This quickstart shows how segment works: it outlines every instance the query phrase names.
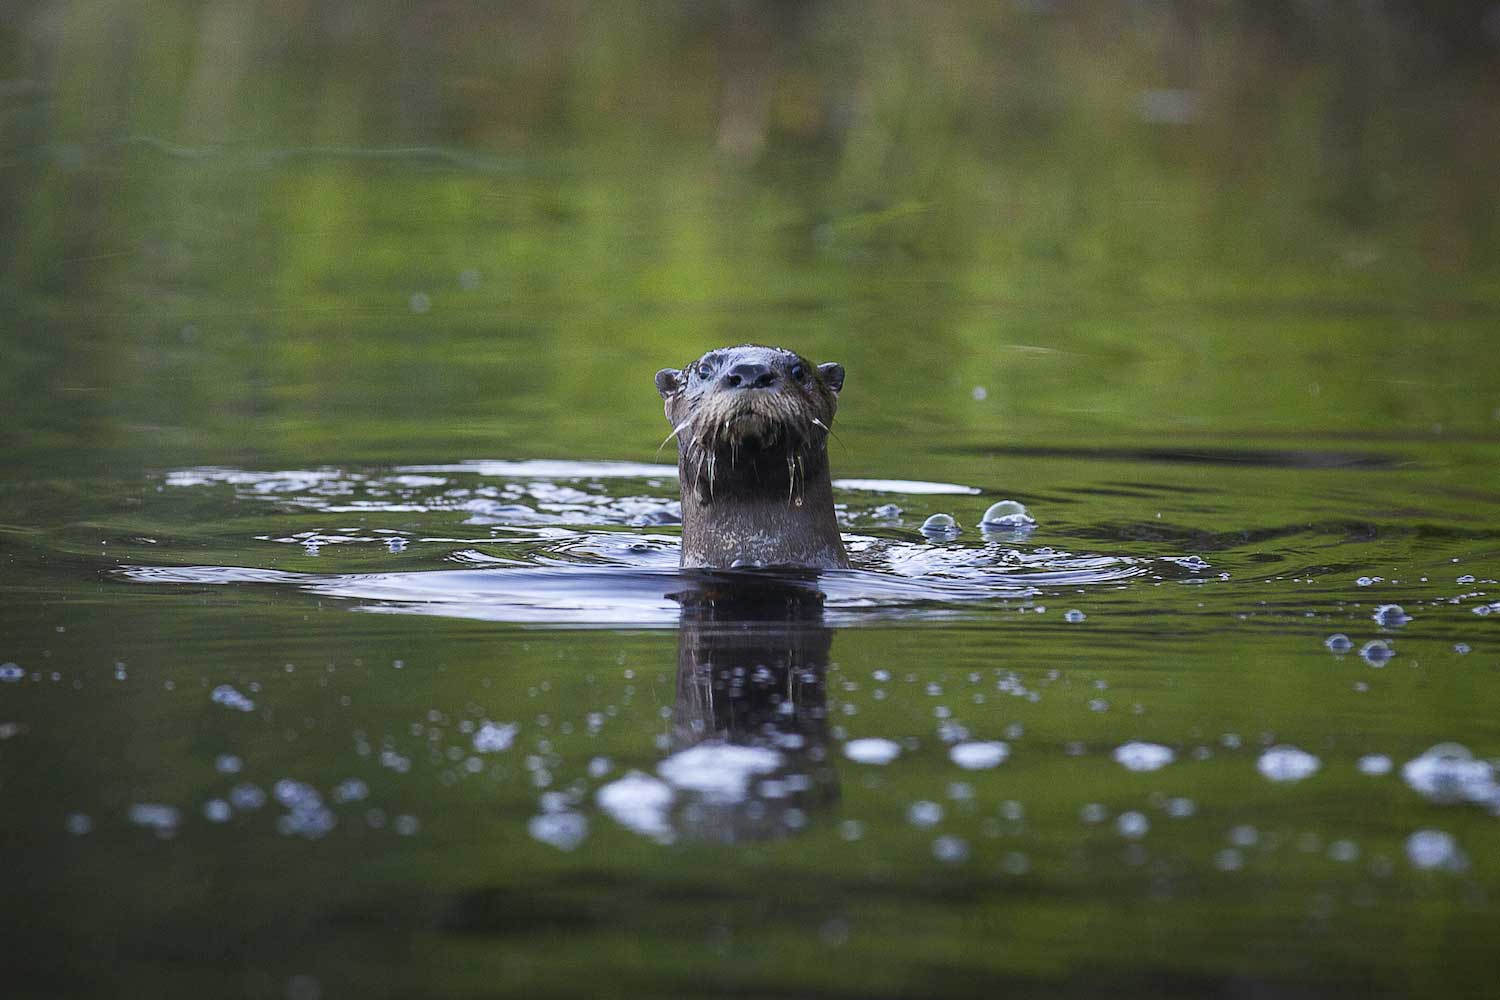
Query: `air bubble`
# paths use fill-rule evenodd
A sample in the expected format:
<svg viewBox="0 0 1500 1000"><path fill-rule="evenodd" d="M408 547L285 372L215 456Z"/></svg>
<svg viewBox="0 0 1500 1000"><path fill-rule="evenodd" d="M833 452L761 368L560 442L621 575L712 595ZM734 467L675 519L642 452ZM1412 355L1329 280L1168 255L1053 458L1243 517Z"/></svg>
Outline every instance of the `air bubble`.
<svg viewBox="0 0 1500 1000"><path fill-rule="evenodd" d="M1398 628L1402 627L1412 620L1412 616L1408 615L1400 605L1392 604L1378 606L1372 617L1381 626L1387 628Z"/></svg>
<svg viewBox="0 0 1500 1000"><path fill-rule="evenodd" d="M944 513L936 513L925 519L920 528L921 532L928 537L939 538L950 538L959 534L961 530L956 521L951 515Z"/></svg>

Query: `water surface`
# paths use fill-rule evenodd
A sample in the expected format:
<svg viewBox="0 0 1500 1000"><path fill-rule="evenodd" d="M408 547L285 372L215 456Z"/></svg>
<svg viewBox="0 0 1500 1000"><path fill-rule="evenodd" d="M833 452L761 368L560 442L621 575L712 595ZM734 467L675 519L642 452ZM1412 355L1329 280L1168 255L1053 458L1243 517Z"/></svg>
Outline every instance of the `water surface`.
<svg viewBox="0 0 1500 1000"><path fill-rule="evenodd" d="M0 969L14 996L1285 996L1493 994L1500 881L1500 435L1493 52L1476 5L1345 19L1322 5L927 5L662 7L653 20L581 3L480 9L379 4L151 7L33 3L0 34L0 843L6 864ZM674 460L651 374L740 340L783 344L849 369L830 460L853 570L826 574L680 573ZM1026 504L1035 528L986 533L979 518L1002 498ZM932 513L955 517L956 537L920 533Z"/></svg>

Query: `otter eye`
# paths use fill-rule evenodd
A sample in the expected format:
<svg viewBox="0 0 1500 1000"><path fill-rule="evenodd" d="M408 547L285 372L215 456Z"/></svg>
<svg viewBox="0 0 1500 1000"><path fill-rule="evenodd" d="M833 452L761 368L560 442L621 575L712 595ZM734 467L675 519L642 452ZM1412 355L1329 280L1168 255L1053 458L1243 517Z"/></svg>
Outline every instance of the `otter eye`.
<svg viewBox="0 0 1500 1000"><path fill-rule="evenodd" d="M698 374L701 379L706 380L712 376L712 369L706 364L704 365L700 365L698 369Z"/></svg>
<svg viewBox="0 0 1500 1000"><path fill-rule="evenodd" d="M790 372L793 378L799 381L804 381L806 374L804 366L800 364L794 364L791 369Z"/></svg>

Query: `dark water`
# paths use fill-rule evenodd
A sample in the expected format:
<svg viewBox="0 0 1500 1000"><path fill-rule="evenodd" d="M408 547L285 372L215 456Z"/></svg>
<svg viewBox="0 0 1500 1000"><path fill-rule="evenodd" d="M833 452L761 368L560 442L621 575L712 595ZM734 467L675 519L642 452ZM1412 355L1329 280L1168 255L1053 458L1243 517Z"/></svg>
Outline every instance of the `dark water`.
<svg viewBox="0 0 1500 1000"><path fill-rule="evenodd" d="M1493 996L1500 962L1500 387L1495 18L1487 5L1194 5L534 5L223 4L157 6L34 3L0 13L0 739L0 964L8 996L1165 996ZM678 572L674 460L651 374L715 345L776 342L848 368L831 461L854 570L819 575ZM983 532L982 513L1001 498L1023 501L1035 527ZM930 513L953 514L963 532L931 539L917 529Z"/></svg>

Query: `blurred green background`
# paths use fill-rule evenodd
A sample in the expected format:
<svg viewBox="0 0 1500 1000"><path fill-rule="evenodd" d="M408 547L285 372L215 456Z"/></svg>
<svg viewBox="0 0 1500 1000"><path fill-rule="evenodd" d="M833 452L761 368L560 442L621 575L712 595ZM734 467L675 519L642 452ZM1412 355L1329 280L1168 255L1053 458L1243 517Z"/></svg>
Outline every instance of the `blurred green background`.
<svg viewBox="0 0 1500 1000"><path fill-rule="evenodd" d="M848 365L843 466L874 473L891 436L1032 445L1211 436L1480 433L1500 430L1500 354L1491 347L1500 280L1496 163L1500 161L1500 15L1493 3L1157 2L603 2L8 2L0 7L0 440L19 468L100 463L387 461L445 456L649 456L662 430L650 374L727 341L774 342Z"/></svg>

